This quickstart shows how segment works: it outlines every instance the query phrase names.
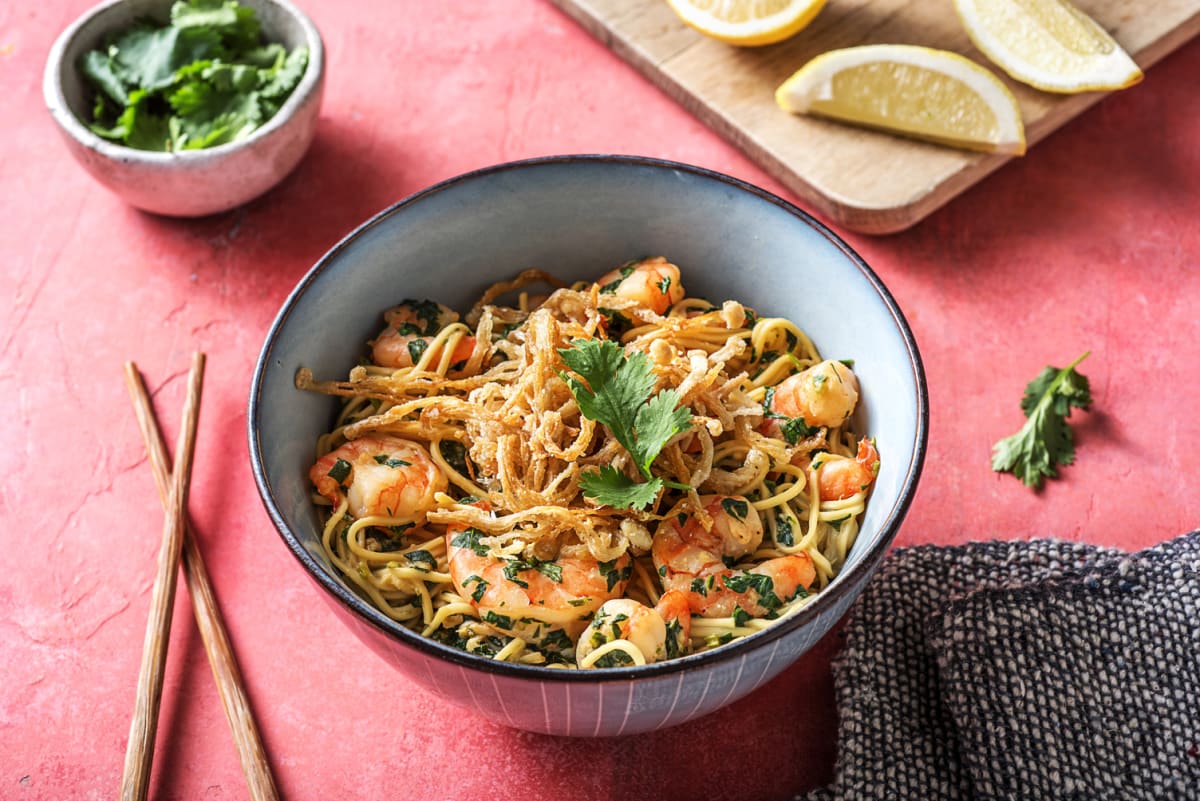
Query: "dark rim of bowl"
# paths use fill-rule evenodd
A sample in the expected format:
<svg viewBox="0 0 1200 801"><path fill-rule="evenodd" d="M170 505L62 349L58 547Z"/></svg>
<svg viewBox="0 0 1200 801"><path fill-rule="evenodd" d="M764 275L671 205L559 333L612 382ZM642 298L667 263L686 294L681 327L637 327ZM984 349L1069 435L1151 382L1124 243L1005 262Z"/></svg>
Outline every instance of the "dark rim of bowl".
<svg viewBox="0 0 1200 801"><path fill-rule="evenodd" d="M299 22L305 33L305 45L310 50L304 74L284 103L273 116L243 139L197 150L163 152L133 148L103 138L92 132L88 126L69 106L63 86L62 72L77 67L63 62L68 47L80 34L85 25L99 15L121 4L125 0L107 0L90 9L77 18L58 36L50 49L43 79L43 94L52 116L70 136L89 148L103 154L128 158L134 157L165 163L180 160L210 159L268 137L284 126L323 83L324 71L324 45L319 30L305 12L289 0L264 0L270 4L277 6ZM51 94L61 114L55 112L55 106L50 104ZM164 0L164 5L169 6L169 0ZM113 32L105 31L103 37Z"/></svg>
<svg viewBox="0 0 1200 801"><path fill-rule="evenodd" d="M912 501L925 458L929 413L926 381L920 355L911 329L889 291L861 257L830 229L791 203L744 181L700 167L651 157L601 154L583 154L541 157L499 164L459 175L422 190L386 208L351 231L315 264L288 296L271 327L255 367L250 390L248 421L249 448L253 473L264 506L284 542L313 579L364 622L391 638L430 656L474 669L523 679L574 682L619 682L683 672L731 659L771 643L838 602L858 581L835 581L795 614L749 637L739 639L712 650L642 666L607 668L603 670L567 670L499 661L457 650L399 625L347 587L315 561L291 531L276 504L262 463L257 430L262 379L267 370L279 331L286 322L298 298L340 252L363 233L404 208L438 192L475 179L507 171L573 163L610 163L633 167L682 171L739 189L786 211L827 239L853 263L876 291L904 339L917 392L916 448L895 508L881 526L881 535L859 561L855 573L872 572L886 554Z"/></svg>

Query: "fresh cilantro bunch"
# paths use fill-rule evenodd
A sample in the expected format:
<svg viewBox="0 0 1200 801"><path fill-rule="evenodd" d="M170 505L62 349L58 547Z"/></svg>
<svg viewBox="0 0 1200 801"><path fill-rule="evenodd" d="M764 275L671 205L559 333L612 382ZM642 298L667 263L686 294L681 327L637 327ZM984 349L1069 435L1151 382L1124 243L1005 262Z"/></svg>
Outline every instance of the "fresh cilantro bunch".
<svg viewBox="0 0 1200 801"><path fill-rule="evenodd" d="M179 151L212 147L244 138L276 114L302 77L308 63L308 48L298 48L289 53L278 43L262 44L256 12L231 0L181 0L172 6L170 23L164 27L144 20L111 38L104 49L87 52L80 61L80 70L96 91L91 130L102 137L140 150Z"/></svg>
<svg viewBox="0 0 1200 801"><path fill-rule="evenodd" d="M1092 402L1088 379L1074 369L1089 354L1085 353L1065 368L1046 367L1027 387L1020 405L1028 418L1019 432L996 443L993 450L992 466L995 471L1012 473L1028 486L1040 489L1045 479L1057 477L1056 464L1068 465L1074 462L1075 452L1072 430L1066 421L1072 408L1087 409Z"/></svg>
<svg viewBox="0 0 1200 801"><path fill-rule="evenodd" d="M680 405L681 399L675 389L666 389L652 395L656 380L644 353L637 351L627 355L619 344L607 340L574 339L570 348L558 349L563 362L583 380L567 375L563 375L584 416L606 426L621 445L629 452L646 482L637 482L610 465L581 476L580 483L586 497L615 508L645 509L668 482L651 474L650 466L668 440L689 427L690 411Z"/></svg>

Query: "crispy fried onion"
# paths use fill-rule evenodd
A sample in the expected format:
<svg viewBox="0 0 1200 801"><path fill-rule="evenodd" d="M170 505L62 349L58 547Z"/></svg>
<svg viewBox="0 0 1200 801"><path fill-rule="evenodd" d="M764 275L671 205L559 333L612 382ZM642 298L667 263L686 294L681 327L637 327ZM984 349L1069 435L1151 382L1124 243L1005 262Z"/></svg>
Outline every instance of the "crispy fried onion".
<svg viewBox="0 0 1200 801"><path fill-rule="evenodd" d="M762 392L752 398L750 329L745 308L730 300L719 309L694 306L662 316L614 294L600 295L597 286L557 289L531 313L490 304L502 294L536 281L562 286L544 273L529 270L512 281L493 287L467 316L478 340L467 364L456 379L417 369L354 368L347 381L316 382L306 369L296 375L297 386L334 395L371 399L376 413L340 425L340 436L350 440L372 432L387 432L428 443L439 458L450 440L466 447L466 475L450 477L455 485L482 493L477 501L460 502L444 494L427 519L433 524L476 528L487 535L483 540L497 555L521 552L544 559L583 548L598 560L611 560L629 550L641 554L650 548L650 527L666 515L687 511L702 515L697 493L737 494L761 481L773 462L785 462L822 444L823 434L795 445L758 433L763 417ZM637 479L631 457L607 430L583 415L561 373L565 369L558 352L574 339L606 335L618 317L626 324L620 340L627 349L646 352L659 389L674 387L691 414L691 427L669 442L651 468L657 476L693 488L671 509L640 512L599 506L583 496L579 482L581 474L609 464Z"/></svg>

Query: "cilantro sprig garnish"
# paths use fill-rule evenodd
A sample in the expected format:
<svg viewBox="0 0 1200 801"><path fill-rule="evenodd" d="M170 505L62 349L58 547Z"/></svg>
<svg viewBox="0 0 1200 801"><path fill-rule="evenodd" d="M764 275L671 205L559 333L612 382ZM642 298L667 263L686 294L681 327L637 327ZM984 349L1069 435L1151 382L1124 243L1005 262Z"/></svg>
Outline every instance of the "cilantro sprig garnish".
<svg viewBox="0 0 1200 801"><path fill-rule="evenodd" d="M242 139L273 117L300 81L309 61L307 48L299 47L289 53L280 43L262 44L259 21L253 9L239 5L235 0L180 0L172 5L170 22L165 26L142 20L109 39L103 48L85 53L78 66L95 91L91 130L100 136L134 148L159 151L178 151L210 147Z"/></svg>
<svg viewBox="0 0 1200 801"><path fill-rule="evenodd" d="M1087 409L1092 402L1088 379L1074 369L1090 353L1085 353L1065 368L1046 367L1027 387L1020 405L1028 418L1018 433L998 441L993 449L992 469L999 472L1010 472L1028 486L1040 489L1046 478L1057 478L1056 466L1073 464L1075 456L1073 433L1067 421L1072 408Z"/></svg>
<svg viewBox="0 0 1200 801"><path fill-rule="evenodd" d="M653 394L656 379L644 353L637 351L627 355L621 346L612 341L577 338L571 341L571 347L558 349L561 359L579 378L562 373L583 415L605 426L630 455L645 481L637 482L609 464L581 476L580 483L585 496L601 504L619 508L643 509L650 505L664 486L680 486L651 474L650 466L669 440L690 427L690 413L675 390L669 388Z"/></svg>

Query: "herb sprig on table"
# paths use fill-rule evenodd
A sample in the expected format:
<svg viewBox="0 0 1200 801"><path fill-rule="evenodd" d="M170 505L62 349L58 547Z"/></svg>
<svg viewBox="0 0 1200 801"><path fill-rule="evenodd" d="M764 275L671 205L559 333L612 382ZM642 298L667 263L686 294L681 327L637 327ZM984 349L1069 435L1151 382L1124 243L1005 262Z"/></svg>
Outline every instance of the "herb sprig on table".
<svg viewBox="0 0 1200 801"><path fill-rule="evenodd" d="M652 395L656 380L645 353L635 351L627 355L621 346L613 342L579 338L571 341L571 347L558 349L563 362L584 380L563 375L583 415L607 427L614 437L630 454L645 481L637 482L610 465L582 475L580 481L585 497L615 508L646 509L664 486L680 486L651 474L650 466L668 441L689 427L690 413L674 389L664 389Z"/></svg>
<svg viewBox="0 0 1200 801"><path fill-rule="evenodd" d="M301 47L289 52L279 43L262 44L259 22L253 9L241 6L234 0L181 0L172 6L170 23L164 26L143 20L109 39L104 49L90 51L80 60L80 70L95 90L91 130L100 136L140 150L179 151L211 147L243 139L275 115L299 82L308 64L308 49Z"/></svg>
<svg viewBox="0 0 1200 801"><path fill-rule="evenodd" d="M1010 472L1028 486L1040 489L1045 479L1058 477L1056 466L1073 464L1075 456L1073 433L1067 421L1072 408L1088 409L1092 402L1088 379L1074 369L1090 354L1085 353L1065 368L1046 367L1027 387L1020 405L1028 418L1019 432L997 442L993 449L992 468L999 472Z"/></svg>

